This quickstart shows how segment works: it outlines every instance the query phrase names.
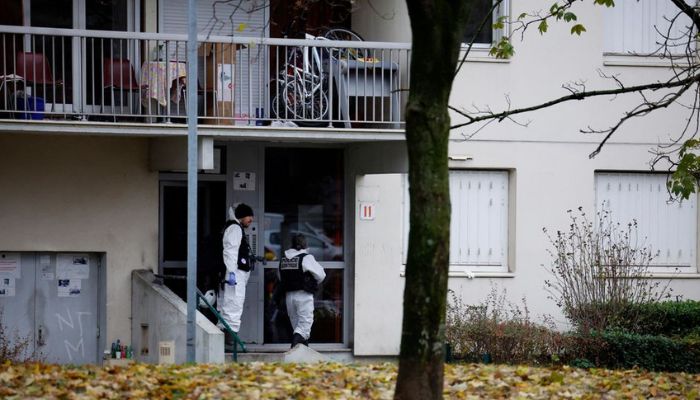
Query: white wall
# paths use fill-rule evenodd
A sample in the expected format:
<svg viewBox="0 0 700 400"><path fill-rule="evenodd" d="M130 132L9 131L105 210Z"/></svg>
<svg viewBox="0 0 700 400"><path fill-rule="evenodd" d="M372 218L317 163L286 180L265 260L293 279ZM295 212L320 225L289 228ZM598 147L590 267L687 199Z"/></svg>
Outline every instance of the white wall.
<svg viewBox="0 0 700 400"><path fill-rule="evenodd" d="M18 135L0 135L0 245L3 250L16 251L106 252L106 310L107 314L106 343L118 339L130 341L131 336L131 271L135 269L157 269L158 185L157 174L148 171L148 143L146 139Z"/></svg>
<svg viewBox="0 0 700 400"><path fill-rule="evenodd" d="M560 143L513 141L475 141L450 144L450 154L471 154L474 160L461 162L451 162L450 168L501 169L510 171L511 238L509 245L510 273L484 275L471 279L461 276L450 276L449 287L468 304L474 304L484 300L491 288L506 289L509 301L519 303L524 296L532 316L551 315L562 328L566 323L554 302L547 298L543 283L549 276L543 265L548 265L551 259L546 251L549 245L542 228L566 230L569 222L566 210L583 206L591 215L595 209L594 170L647 170L648 145L611 144L597 159L589 160L587 155L593 145L586 143ZM357 180L356 210L355 321L355 355L378 355L397 354L399 349L404 281L401 254L402 232L402 178L400 174L360 175ZM673 294L689 299L700 299L700 275L694 274L685 278L672 280ZM376 203L376 219L372 221L359 221L357 207L362 200Z"/></svg>

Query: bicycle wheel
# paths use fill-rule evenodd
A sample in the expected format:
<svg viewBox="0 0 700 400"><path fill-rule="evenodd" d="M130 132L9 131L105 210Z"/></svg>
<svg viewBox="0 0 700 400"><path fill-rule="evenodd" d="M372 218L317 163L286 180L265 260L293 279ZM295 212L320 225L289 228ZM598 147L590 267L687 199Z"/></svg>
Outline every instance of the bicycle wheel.
<svg viewBox="0 0 700 400"><path fill-rule="evenodd" d="M286 84L283 94L286 108L286 119L319 121L327 118L329 108L327 95L323 89L322 83L314 86L312 82L291 81Z"/></svg>
<svg viewBox="0 0 700 400"><path fill-rule="evenodd" d="M325 38L329 40L355 41L364 41L364 39L358 34L350 30L341 28L332 28L327 31L324 35Z"/></svg>
<svg viewBox="0 0 700 400"><path fill-rule="evenodd" d="M332 28L325 33L323 37L328 40L349 41L364 41L364 39L358 34L350 30L341 28ZM359 49L350 47L348 48L341 48L333 49L333 56L340 59L348 59L367 58L367 49Z"/></svg>

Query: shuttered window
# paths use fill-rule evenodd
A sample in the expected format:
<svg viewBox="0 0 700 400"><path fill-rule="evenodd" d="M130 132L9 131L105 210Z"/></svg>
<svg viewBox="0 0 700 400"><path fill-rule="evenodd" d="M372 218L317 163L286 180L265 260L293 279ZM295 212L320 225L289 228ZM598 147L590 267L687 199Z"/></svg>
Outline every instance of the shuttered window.
<svg viewBox="0 0 700 400"><path fill-rule="evenodd" d="M604 10L605 42L605 52L619 54L651 54L657 52L665 36L675 39L675 43L682 43L682 39L687 36L687 27L693 25L686 15L680 15L673 25L673 29L669 32L670 21L679 15L680 11L670 0L646 0L642 1L630 0L623 0L615 3L615 6ZM681 45L672 45L670 49L673 54L682 54L686 49ZM659 32L664 33L663 37Z"/></svg>
<svg viewBox="0 0 700 400"><path fill-rule="evenodd" d="M481 272L507 272L508 246L508 171L486 171L452 170L449 177L452 211L450 229L450 272L476 271ZM405 184L404 219L404 262L407 252L408 238L409 198L407 186Z"/></svg>
<svg viewBox="0 0 700 400"><path fill-rule="evenodd" d="M659 253L652 262L655 271L670 271L678 269L685 272L694 272L696 264L697 216L697 199L695 195L682 202L668 202L669 196L666 187L667 174L634 173L596 173L596 202L598 211L605 209L610 210L612 219L624 225L634 220L638 223L638 238L652 248L652 253Z"/></svg>

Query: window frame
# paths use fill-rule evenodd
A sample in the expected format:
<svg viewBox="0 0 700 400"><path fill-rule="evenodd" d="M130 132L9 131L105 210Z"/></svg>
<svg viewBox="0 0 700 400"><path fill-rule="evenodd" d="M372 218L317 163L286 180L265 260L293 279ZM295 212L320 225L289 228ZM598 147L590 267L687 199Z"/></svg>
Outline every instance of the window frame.
<svg viewBox="0 0 700 400"><path fill-rule="evenodd" d="M474 42L471 50L484 51L489 52L493 45L494 45L500 41L502 37L507 36L510 32L510 24L505 24L503 29L495 29L491 25L492 39L491 43L479 42ZM492 16L492 25L496 23L497 19L503 16L509 17L510 13L510 0L503 0L499 7L494 12ZM469 47L469 42L462 42L461 46L463 51Z"/></svg>
<svg viewBox="0 0 700 400"><path fill-rule="evenodd" d="M501 246L505 252L500 263L481 263L455 262L450 248L449 276L465 276L469 277L480 276L511 276L512 268L513 234L513 226L514 218L513 211L512 180L513 175L511 170L505 169L495 169L449 168L450 177L455 173L492 173L505 177L504 210L504 222ZM404 272L407 259L410 204L408 189L408 175L404 174L402 178L403 193L402 208L402 267ZM451 228L450 239L452 243L454 232ZM451 213L451 227L454 223L453 219L455 214ZM450 198L454 197L451 191Z"/></svg>
<svg viewBox="0 0 700 400"><path fill-rule="evenodd" d="M681 275L694 274L698 274L698 239L700 236L700 213L698 212L699 198L696 194L692 194L690 199L684 201L694 203L695 213L691 219L692 228L695 236L693 254L688 265L684 264L678 264L650 263L647 271L653 275L666 274ZM595 170L594 173L594 206L596 213L596 219L599 212L602 211L602 203L610 199L603 199L599 190L599 176L604 175L648 176L656 176L668 178L669 174L664 172L644 171ZM642 239L642 245L647 246L651 246L652 251L658 250L661 251L647 236ZM607 209L612 212L613 221L617 221L621 224L626 224L632 221L620 220L616 219L615 209ZM660 218L659 223L667 223L668 219ZM641 221L639 217L634 217L638 223Z"/></svg>
<svg viewBox="0 0 700 400"><path fill-rule="evenodd" d="M655 66L667 66L671 63L663 53L656 54L645 49L646 47L657 48L656 42L661 38L657 31L665 31L666 27L657 28L658 25L666 24L667 14L656 15L656 19L650 22L651 27L648 31L657 33L653 38L647 36L647 32L639 32L640 24L632 24L635 31L627 34L625 30L625 24L630 18L638 23L638 19L633 18L635 15L626 18L624 13L627 7L650 7L647 3L637 2L629 2L615 7L604 15L603 22L604 41L603 46L603 55L606 59L606 65L632 65ZM630 48L625 43L626 37L641 37L647 42L641 44L642 49ZM678 53L672 52L674 56L684 57L684 51ZM675 23L682 25L691 22L689 18L685 23L679 20ZM674 30L671 35L679 33ZM648 15L641 16L646 19ZM620 18L622 18L622 23L619 23ZM648 43L651 38L653 43ZM635 43L632 47L638 47ZM618 35L622 35L621 39Z"/></svg>

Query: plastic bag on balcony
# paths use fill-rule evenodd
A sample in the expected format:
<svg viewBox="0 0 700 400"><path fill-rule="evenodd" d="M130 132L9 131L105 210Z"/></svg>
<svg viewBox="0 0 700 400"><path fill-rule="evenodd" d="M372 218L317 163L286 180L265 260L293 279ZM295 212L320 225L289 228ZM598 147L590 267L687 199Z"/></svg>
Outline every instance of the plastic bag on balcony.
<svg viewBox="0 0 700 400"><path fill-rule="evenodd" d="M274 127L298 127L298 125L292 121L280 120L275 120L271 122L271 126Z"/></svg>

